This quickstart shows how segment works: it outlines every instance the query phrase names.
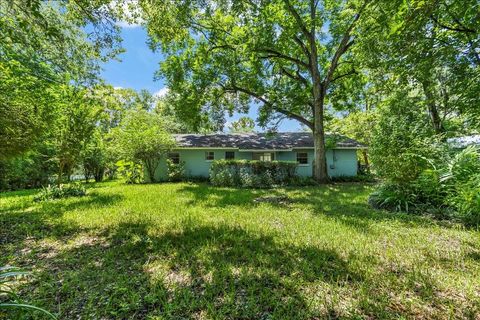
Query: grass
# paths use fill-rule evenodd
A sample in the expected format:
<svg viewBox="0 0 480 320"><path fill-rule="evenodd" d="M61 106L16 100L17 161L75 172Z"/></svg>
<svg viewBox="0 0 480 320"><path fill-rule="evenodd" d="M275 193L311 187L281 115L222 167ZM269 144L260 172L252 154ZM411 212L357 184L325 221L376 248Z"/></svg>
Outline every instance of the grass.
<svg viewBox="0 0 480 320"><path fill-rule="evenodd" d="M480 232L452 224L439 223L431 219L373 210L365 203L372 186L357 184L342 184L292 189L250 190L211 187L205 184L178 183L174 184L125 185L115 181L90 186L86 197L36 203L32 201L35 191L25 191L0 194L0 265L13 265L32 269L34 276L19 284L20 295L28 302L47 309L63 319L319 319L329 318L372 319L422 318L427 319L474 318L480 315ZM286 205L252 202L257 196L288 195L293 201ZM7 313L2 318L27 319L41 316L21 313Z"/></svg>

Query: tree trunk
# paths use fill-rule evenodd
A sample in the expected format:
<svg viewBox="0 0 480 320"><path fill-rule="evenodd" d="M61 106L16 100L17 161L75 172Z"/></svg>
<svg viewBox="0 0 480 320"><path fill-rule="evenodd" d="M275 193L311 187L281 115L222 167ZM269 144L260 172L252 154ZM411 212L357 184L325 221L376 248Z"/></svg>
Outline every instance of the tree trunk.
<svg viewBox="0 0 480 320"><path fill-rule="evenodd" d="M314 165L313 176L316 181L320 183L328 183L329 179L327 171L326 154L325 139L324 124L323 95L322 91L322 87L320 84L318 88L314 89L314 114L315 112L314 123L313 135L314 145Z"/></svg>
<svg viewBox="0 0 480 320"><path fill-rule="evenodd" d="M364 149L363 148L362 153L364 160L367 174L368 173L370 172L370 168L368 154L366 149Z"/></svg>
<svg viewBox="0 0 480 320"><path fill-rule="evenodd" d="M64 166L63 161L60 161L59 165L59 169L57 181L57 186L60 186L62 181L63 171Z"/></svg>
<svg viewBox="0 0 480 320"><path fill-rule="evenodd" d="M442 120L439 114L434 95L432 94L431 87L430 83L427 81L423 81L422 84L423 90L427 101L426 101L428 109L428 111L432 124L435 133L440 134L444 132L445 130L443 125Z"/></svg>

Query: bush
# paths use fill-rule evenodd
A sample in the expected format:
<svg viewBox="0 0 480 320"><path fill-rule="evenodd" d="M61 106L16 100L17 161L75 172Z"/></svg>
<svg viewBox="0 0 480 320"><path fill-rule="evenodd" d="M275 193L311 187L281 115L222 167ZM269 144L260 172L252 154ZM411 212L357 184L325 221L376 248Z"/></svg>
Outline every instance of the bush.
<svg viewBox="0 0 480 320"><path fill-rule="evenodd" d="M167 177L168 181L172 182L183 181L185 178L185 163L186 162L182 161L178 164L173 163L170 159L167 159Z"/></svg>
<svg viewBox="0 0 480 320"><path fill-rule="evenodd" d="M143 173L143 169L141 164L135 163L131 161L125 161L121 160L116 163L120 175L124 178L125 178L125 183L130 184L136 184L142 182L144 177Z"/></svg>
<svg viewBox="0 0 480 320"><path fill-rule="evenodd" d="M423 214L432 212L453 218L458 218L470 225L480 225L480 150L473 148L467 148L459 152L455 153L451 159L445 163L438 164L438 169L425 169L414 179L408 182L401 183L395 182L387 182L381 185L369 198L370 205L375 208L393 211L402 211Z"/></svg>
<svg viewBox="0 0 480 320"><path fill-rule="evenodd" d="M34 201L38 202L39 201L43 201L63 198L70 197L78 197L86 195L86 190L84 186L80 183L70 183L72 184L56 186L58 185L49 185L48 187L44 188L34 197Z"/></svg>
<svg viewBox="0 0 480 320"><path fill-rule="evenodd" d="M260 161L238 160L218 160L213 162L210 171L210 180L213 185L218 186L261 188L267 188L292 184L297 177L296 174L297 163L284 161Z"/></svg>

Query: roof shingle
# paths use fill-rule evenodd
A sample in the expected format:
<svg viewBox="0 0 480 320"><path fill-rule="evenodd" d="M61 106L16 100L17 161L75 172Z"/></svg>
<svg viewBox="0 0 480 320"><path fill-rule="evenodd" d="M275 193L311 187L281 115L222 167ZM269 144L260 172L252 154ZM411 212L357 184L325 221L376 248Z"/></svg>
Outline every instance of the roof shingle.
<svg viewBox="0 0 480 320"><path fill-rule="evenodd" d="M314 146L312 133L306 132L284 132L282 133L240 133L226 134L222 133L218 134L178 134L174 135L178 147L185 148L230 148L248 150L283 150L305 148L313 148ZM328 134L326 139L333 139L336 143L336 148L364 148L365 146L354 140L344 136L338 135L332 135Z"/></svg>

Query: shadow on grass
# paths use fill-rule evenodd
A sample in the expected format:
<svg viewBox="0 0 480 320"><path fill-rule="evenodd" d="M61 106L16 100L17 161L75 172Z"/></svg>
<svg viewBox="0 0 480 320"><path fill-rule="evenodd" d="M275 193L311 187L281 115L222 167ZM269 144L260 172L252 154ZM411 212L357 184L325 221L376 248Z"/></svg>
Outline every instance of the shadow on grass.
<svg viewBox="0 0 480 320"><path fill-rule="evenodd" d="M194 225L188 221L184 230L153 236L148 232L148 225L141 223L125 223L107 231L95 241L62 251L51 258L39 261L39 273L35 276L37 280L24 288L25 295L51 297L41 305L50 310L56 310L58 302L62 303L60 319L87 318L143 319L159 315L169 319L204 318L253 319L299 319L308 318L311 314L309 302L304 299L303 284L315 281L338 285L356 283L362 280L362 275L350 270L348 262L333 251L308 246L304 247L277 244L271 237L250 233L244 230L223 225L215 227ZM28 290L35 288L33 293Z"/></svg>
<svg viewBox="0 0 480 320"><path fill-rule="evenodd" d="M65 223L60 219L66 211L86 209L90 207L103 207L112 205L123 198L121 195L105 195L92 193L83 197L73 197L64 199L35 203L29 198L25 201L21 203L13 203L4 207L0 211L0 245L6 243L12 243L24 240L27 238L41 238L47 236L57 238L67 237L72 234L80 232L80 227L71 222Z"/></svg>
<svg viewBox="0 0 480 320"><path fill-rule="evenodd" d="M265 195L275 195L286 194L274 189L254 189L230 188L216 187L208 184L200 183L202 184L192 183L181 188L179 191L188 194L193 199L188 202L189 205L203 205L208 206L212 205L221 208L231 206L249 207L257 205L254 201L255 198Z"/></svg>
<svg viewBox="0 0 480 320"><path fill-rule="evenodd" d="M225 208L229 206L252 207L258 205L253 199L263 196L288 196L292 202L290 207L310 210L315 215L322 214L354 228L361 232L367 232L371 230L372 221L393 220L408 226L428 226L438 223L433 220L425 217L409 215L404 213L392 213L371 208L367 202L368 195L372 190L372 184L346 183L337 183L337 184L308 187L292 187L276 189L250 189L220 188L205 184L191 184L178 190L187 194L193 199L187 204L210 206ZM284 208L283 204L270 204L275 207Z"/></svg>

